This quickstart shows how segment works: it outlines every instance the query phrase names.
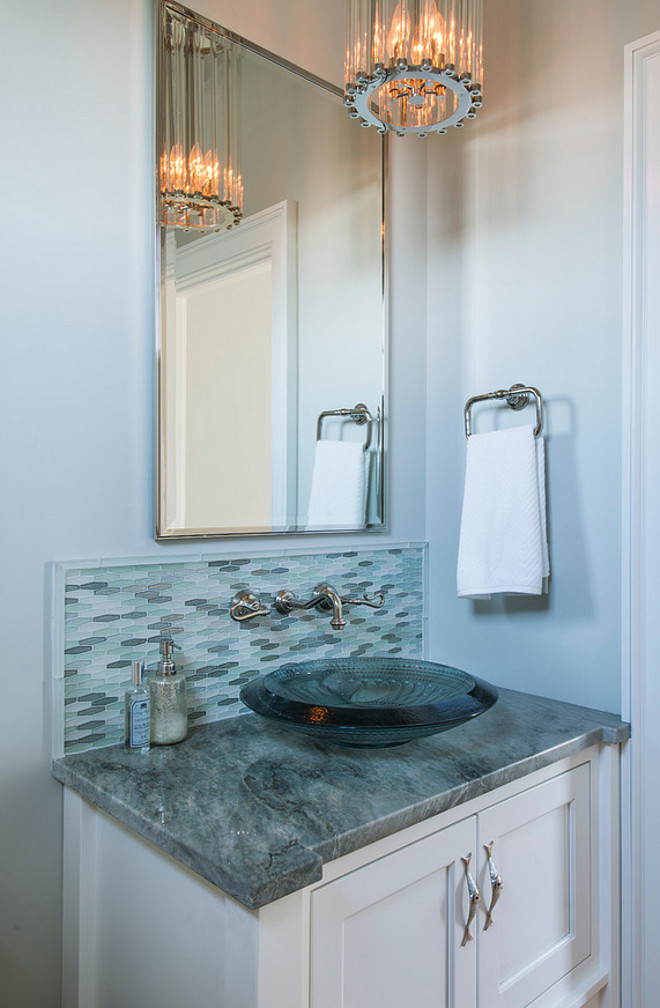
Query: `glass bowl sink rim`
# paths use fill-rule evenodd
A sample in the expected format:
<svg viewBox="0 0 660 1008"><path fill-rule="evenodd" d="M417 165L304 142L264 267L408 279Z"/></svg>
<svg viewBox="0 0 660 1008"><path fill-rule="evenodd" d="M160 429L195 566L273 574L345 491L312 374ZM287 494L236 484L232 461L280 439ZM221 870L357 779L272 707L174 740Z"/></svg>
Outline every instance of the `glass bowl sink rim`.
<svg viewBox="0 0 660 1008"><path fill-rule="evenodd" d="M460 669L434 662L388 656L318 659L286 664L252 680L240 690L241 701L258 714L317 738L363 746L394 745L396 741L378 742L380 736L405 741L419 736L444 731L482 714L498 700L497 689L489 683ZM401 703L380 703L377 697L352 703L339 695L333 697L321 690L314 696L314 685L342 674L355 689L377 686L380 678L395 683L398 675L402 689L412 686L412 699L403 696ZM286 685L311 686L312 692L305 700L286 695ZM448 681L455 687L448 695L446 688Z"/></svg>

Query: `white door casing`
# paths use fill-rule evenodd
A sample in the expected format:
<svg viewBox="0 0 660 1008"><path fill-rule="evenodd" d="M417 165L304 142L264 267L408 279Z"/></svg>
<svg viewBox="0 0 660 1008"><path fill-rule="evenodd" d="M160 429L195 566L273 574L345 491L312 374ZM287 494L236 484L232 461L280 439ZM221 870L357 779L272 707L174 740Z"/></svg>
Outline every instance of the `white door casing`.
<svg viewBox="0 0 660 1008"><path fill-rule="evenodd" d="M660 527L656 518L660 493L660 462L654 449L660 422L660 31L628 45L625 50L623 384L623 455L622 682L622 716L632 723L632 740L624 752L622 771L622 869L622 1003L625 1008L655 1008L660 987L660 961L653 946L660 926L660 879L651 864L660 832L660 747L656 721L660 710L660 633L656 607L660 598Z"/></svg>
<svg viewBox="0 0 660 1008"><path fill-rule="evenodd" d="M162 353L165 368L164 393L169 404L165 414L165 458L161 462L167 494L165 513L167 530L192 527L186 513L187 420L188 398L186 334L189 300L217 285L245 282L251 277L268 272L270 279L268 288L271 305L267 356L268 403L256 403L247 396L232 419L231 430L238 431L239 455L249 436L263 437L263 429L254 431L255 415L265 404L268 414L263 420L270 433L265 449L270 459L268 478L269 514L262 515L259 525L281 527L292 523L295 517L296 484L297 344L297 207L290 201L284 201L244 219L238 229L201 237L168 255L167 316L174 323ZM201 449L208 457L213 445L206 445ZM214 525L231 525L232 521L217 520ZM245 352L249 357L250 349L246 340Z"/></svg>

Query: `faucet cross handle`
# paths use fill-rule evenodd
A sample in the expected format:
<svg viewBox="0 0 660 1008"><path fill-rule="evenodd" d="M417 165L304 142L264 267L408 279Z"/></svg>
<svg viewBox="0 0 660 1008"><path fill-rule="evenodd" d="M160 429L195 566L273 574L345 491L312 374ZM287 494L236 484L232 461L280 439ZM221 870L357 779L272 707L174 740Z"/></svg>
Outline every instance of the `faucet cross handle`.
<svg viewBox="0 0 660 1008"><path fill-rule="evenodd" d="M243 590L235 594L231 602L230 611L230 615L232 619L238 622L242 622L253 618L257 616L267 615L269 611L267 607L261 604L257 596L248 590Z"/></svg>
<svg viewBox="0 0 660 1008"><path fill-rule="evenodd" d="M361 598L351 598L342 596L341 600L343 604L360 605L366 605L372 608L379 609L384 605L385 597L382 593L376 593L369 595L365 592Z"/></svg>

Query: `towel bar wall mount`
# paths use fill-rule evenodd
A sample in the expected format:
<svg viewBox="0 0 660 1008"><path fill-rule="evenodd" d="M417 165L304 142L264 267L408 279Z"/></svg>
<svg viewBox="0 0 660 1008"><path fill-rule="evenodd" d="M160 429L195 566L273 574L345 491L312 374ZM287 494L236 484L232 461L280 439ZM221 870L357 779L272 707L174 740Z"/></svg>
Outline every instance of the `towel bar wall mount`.
<svg viewBox="0 0 660 1008"><path fill-rule="evenodd" d="M359 426L367 425L367 435L364 447L366 451L371 447L373 419L372 414L364 403L357 403L354 407L323 411L319 414L317 422L316 440L321 441L323 421L325 417L348 417Z"/></svg>
<svg viewBox="0 0 660 1008"><path fill-rule="evenodd" d="M533 436L538 437L543 429L543 403L541 394L536 388L519 384L513 384L509 390L500 390L471 397L466 403L464 412L465 430L466 439L471 436L471 417L470 412L473 405L482 401L504 399L511 408L517 411L522 409L529 404L530 396L534 398L536 409L536 423Z"/></svg>

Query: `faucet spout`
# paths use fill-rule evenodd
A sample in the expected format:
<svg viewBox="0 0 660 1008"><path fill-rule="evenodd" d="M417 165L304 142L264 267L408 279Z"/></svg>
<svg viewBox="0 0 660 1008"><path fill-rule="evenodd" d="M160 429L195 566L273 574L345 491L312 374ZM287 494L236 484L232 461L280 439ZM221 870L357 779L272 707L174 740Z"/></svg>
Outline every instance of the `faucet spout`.
<svg viewBox="0 0 660 1008"><path fill-rule="evenodd" d="M343 616L342 599L336 591L328 584L322 583L314 589L313 596L317 600L317 608L324 611L332 610L331 627L336 630L340 630L344 628L346 624Z"/></svg>

